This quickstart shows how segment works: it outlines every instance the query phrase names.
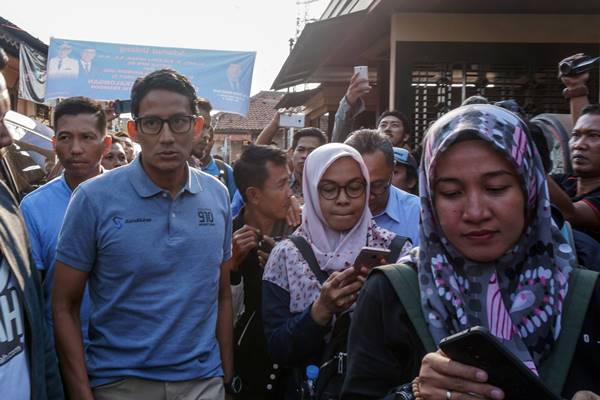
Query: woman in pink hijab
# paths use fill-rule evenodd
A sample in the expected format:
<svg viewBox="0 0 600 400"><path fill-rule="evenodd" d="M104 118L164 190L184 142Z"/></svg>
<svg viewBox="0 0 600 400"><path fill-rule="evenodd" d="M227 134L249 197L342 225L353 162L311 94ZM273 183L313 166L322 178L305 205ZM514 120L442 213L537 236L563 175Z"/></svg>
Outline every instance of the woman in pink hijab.
<svg viewBox="0 0 600 400"><path fill-rule="evenodd" d="M271 357L277 363L286 367L304 367L309 364L320 365L327 338L336 320L354 305L364 280L367 270L357 271L352 265L363 246L389 249L396 234L375 226L368 205L369 179L368 171L359 153L355 149L343 144L333 143L319 147L310 154L304 165L303 191L305 200L301 225L293 235L304 239L310 247L318 264L318 274L325 280L322 284L307 261L293 242L288 239L278 243L271 253L263 277L263 313L265 332ZM289 378L283 398L290 399L296 398L297 380ZM408 241L399 253L405 254L411 246Z"/></svg>

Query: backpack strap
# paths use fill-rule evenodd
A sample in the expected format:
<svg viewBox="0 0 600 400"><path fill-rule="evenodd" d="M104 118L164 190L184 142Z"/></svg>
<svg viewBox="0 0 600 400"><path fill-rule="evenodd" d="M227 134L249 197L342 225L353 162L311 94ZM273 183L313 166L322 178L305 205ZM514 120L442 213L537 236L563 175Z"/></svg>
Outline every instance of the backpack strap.
<svg viewBox="0 0 600 400"><path fill-rule="evenodd" d="M396 235L391 242L389 248L392 252L386 257L386 261L391 264L396 263L405 244L408 241L412 243L410 239L406 236Z"/></svg>
<svg viewBox="0 0 600 400"><path fill-rule="evenodd" d="M574 268L571 274L567 296L563 305L560 334L549 356L541 363L540 370L540 374L544 382L554 393L561 393L569 371L578 340L587 311L592 294L599 274L596 272L579 268Z"/></svg>
<svg viewBox="0 0 600 400"><path fill-rule="evenodd" d="M312 249L310 245L303 237L295 235L288 237L292 242L298 249L303 257L307 262L311 270L322 285L326 281L329 275L325 271L321 270L317 260Z"/></svg>
<svg viewBox="0 0 600 400"><path fill-rule="evenodd" d="M392 285L398 297L405 309L410 320L425 348L426 352L435 352L437 348L427 326L422 313L417 275L416 271L411 266L404 264L394 264L375 268L376 270L383 272Z"/></svg>

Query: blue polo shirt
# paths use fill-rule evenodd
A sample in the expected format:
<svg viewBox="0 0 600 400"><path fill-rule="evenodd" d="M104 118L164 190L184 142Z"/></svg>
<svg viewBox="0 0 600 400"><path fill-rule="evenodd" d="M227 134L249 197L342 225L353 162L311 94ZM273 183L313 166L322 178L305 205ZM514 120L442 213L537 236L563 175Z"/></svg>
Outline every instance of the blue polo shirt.
<svg viewBox="0 0 600 400"><path fill-rule="evenodd" d="M27 195L23 199L20 206L28 232L34 261L37 269L46 272L42 283L45 302L45 314L49 335L53 338L52 297L52 292L55 260L58 237L72 192L63 175L61 175ZM83 339L87 345L87 335L89 315L89 299L87 286L81 303L80 317Z"/></svg>
<svg viewBox="0 0 600 400"><path fill-rule="evenodd" d="M231 222L228 191L217 179L189 166L186 185L175 198L152 182L143 170L139 156L129 165L114 169L80 185L72 196L59 237L56 259L78 270L90 272L89 285L91 302L89 335L90 343L86 350L88 372L92 387L118 380L128 376L161 381L178 381L219 376L223 375L216 335L220 265L231 257Z"/></svg>
<svg viewBox="0 0 600 400"><path fill-rule="evenodd" d="M233 169L227 163L223 163L225 168L226 180L227 184L226 185L231 199L233 199L234 194L237 190L233 174ZM214 158L211 158L211 161L204 167L202 167L202 171L220 179L221 172Z"/></svg>
<svg viewBox="0 0 600 400"><path fill-rule="evenodd" d="M415 247L419 245L420 198L419 197L406 192L391 185L388 201L385 210L379 214L373 217L378 226L382 227L399 235L409 237Z"/></svg>

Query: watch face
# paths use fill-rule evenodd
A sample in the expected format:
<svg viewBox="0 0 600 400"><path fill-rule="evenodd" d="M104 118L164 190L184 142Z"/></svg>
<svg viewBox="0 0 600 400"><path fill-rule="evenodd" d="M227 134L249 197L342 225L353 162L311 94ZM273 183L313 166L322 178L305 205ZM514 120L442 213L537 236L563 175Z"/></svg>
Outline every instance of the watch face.
<svg viewBox="0 0 600 400"><path fill-rule="evenodd" d="M234 376L231 381L228 385L230 390L232 394L238 394L241 392L242 388L242 381L240 377L238 376Z"/></svg>

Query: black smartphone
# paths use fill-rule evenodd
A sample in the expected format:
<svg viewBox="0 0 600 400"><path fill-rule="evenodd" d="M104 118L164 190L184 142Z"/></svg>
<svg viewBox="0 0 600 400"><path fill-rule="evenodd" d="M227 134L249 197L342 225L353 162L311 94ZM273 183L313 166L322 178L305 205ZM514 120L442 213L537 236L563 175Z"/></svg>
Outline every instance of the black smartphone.
<svg viewBox="0 0 600 400"><path fill-rule="evenodd" d="M452 360L482 369L488 373L488 383L502 389L505 393L505 398L513 400L561 400L561 397L551 392L537 376L525 366L523 362L503 346L501 342L484 327L477 326L445 338L440 342L440 349Z"/></svg>
<svg viewBox="0 0 600 400"><path fill-rule="evenodd" d="M131 100L115 100L113 106L115 113L119 115L119 114L130 113L131 111Z"/></svg>
<svg viewBox="0 0 600 400"><path fill-rule="evenodd" d="M387 259L387 258L391 252L389 249L369 247L363 247L354 262L354 268L358 270L363 267L366 267L370 269L381 265L381 259Z"/></svg>

